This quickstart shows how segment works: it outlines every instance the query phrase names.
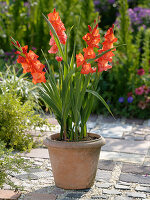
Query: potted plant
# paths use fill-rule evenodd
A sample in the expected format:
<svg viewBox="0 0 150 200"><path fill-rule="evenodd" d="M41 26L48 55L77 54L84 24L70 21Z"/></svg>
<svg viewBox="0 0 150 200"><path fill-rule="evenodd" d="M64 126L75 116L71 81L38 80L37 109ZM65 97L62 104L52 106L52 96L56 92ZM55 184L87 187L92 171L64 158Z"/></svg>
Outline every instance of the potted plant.
<svg viewBox="0 0 150 200"><path fill-rule="evenodd" d="M108 62L111 62L114 55L112 51L114 51L113 43L117 41L113 33L113 27L108 29L101 49L99 48L100 36L97 23L94 27L88 26L89 32L83 38L87 45L83 50L84 56L80 53L76 55L76 59L73 51L71 59L68 58L67 51L68 38L65 32L65 27L61 20L58 12L54 9L54 12L48 14L48 18L43 15L50 29L50 37L51 35L50 43L51 47L49 53L57 54L56 59L59 63L59 75L57 79L53 71L49 64L43 51L42 52L48 66L48 70L45 73L43 70L45 66L38 60L38 56L32 51L27 52L28 46L21 47L18 41L16 41L11 37L11 41L18 50L16 53L18 56L17 62L22 64L23 69L23 73L30 72L33 78L32 83L42 83L38 85L41 98L53 112L61 127L60 133L51 135L45 140L44 144L48 147L52 169L56 186L66 189L78 189L89 188L93 185L97 169L98 160L101 147L106 143L102 136L96 134L88 133L87 130L86 124L91 112L94 98L95 95L106 107L111 114L112 114L107 104L101 96L96 91L97 86L100 75L100 73L112 67Z"/></svg>

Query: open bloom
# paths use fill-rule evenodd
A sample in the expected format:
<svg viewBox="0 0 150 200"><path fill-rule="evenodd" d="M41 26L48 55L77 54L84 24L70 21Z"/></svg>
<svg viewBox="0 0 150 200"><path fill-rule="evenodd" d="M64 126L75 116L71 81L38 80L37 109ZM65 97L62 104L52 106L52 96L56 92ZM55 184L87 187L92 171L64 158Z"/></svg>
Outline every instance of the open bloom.
<svg viewBox="0 0 150 200"><path fill-rule="evenodd" d="M45 83L46 81L45 76L45 72L43 70L45 66L41 63L38 59L39 56L37 55L32 51L30 50L27 54L28 47L27 45L23 47L20 47L20 50L22 51L17 51L16 54L19 54L17 61L17 62L21 64L23 69L23 73L28 73L30 72L33 78L32 82L34 83L34 84L43 82ZM23 53L23 57L22 55Z"/></svg>
<svg viewBox="0 0 150 200"><path fill-rule="evenodd" d="M135 94L140 95L142 95L144 92L144 90L142 86L140 87L135 89Z"/></svg>
<svg viewBox="0 0 150 200"><path fill-rule="evenodd" d="M88 47L92 47L93 48L94 47L99 48L98 43L99 45L100 40L100 36L99 31L97 28L98 28L98 24L94 27L93 31L91 27L92 26L88 26L89 30L89 34L88 32L84 37L83 35L83 40L85 40L88 46Z"/></svg>
<svg viewBox="0 0 150 200"><path fill-rule="evenodd" d="M127 100L129 102L127 103L132 103L133 101L133 97L131 96L129 96Z"/></svg>
<svg viewBox="0 0 150 200"><path fill-rule="evenodd" d="M137 74L140 76L144 75L145 73L144 69L142 68L140 69L138 69Z"/></svg>
<svg viewBox="0 0 150 200"><path fill-rule="evenodd" d="M121 97L117 100L121 103L125 102L124 101L124 97Z"/></svg>
<svg viewBox="0 0 150 200"><path fill-rule="evenodd" d="M66 29L65 29L64 25L61 20L58 12L56 12L55 8L53 12L48 14L48 18L51 23L53 26L57 34L59 39L62 44L65 44L67 39L67 36L65 32ZM51 53L55 53L54 54L58 52L58 48L55 42L52 32L50 30L51 40L50 38L50 43L48 43L52 46L51 49L47 52Z"/></svg>

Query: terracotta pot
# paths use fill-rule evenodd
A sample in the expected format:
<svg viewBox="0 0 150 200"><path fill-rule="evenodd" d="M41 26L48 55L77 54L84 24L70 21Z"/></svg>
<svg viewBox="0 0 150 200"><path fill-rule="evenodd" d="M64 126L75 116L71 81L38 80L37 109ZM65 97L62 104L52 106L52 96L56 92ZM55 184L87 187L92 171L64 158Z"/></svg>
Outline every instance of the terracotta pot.
<svg viewBox="0 0 150 200"><path fill-rule="evenodd" d="M92 137L97 138L89 141L74 142L58 141L54 140L59 137L59 134L56 134L52 135L44 141L44 144L48 147L51 165L52 166L52 170L54 177L54 179L56 186L65 189L81 189L90 188L93 184L95 179L97 168L99 157L101 146L105 145L105 139L102 137L96 134L90 134L92 133L88 134Z"/></svg>

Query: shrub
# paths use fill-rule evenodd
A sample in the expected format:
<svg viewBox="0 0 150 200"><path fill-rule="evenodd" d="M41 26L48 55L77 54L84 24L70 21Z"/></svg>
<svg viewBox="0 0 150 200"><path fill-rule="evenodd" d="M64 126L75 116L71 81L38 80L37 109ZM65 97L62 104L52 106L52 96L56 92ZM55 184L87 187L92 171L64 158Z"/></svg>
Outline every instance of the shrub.
<svg viewBox="0 0 150 200"><path fill-rule="evenodd" d="M20 99L16 97L16 96L6 92L5 94L1 94L0 97L0 139L5 142L7 147L11 147L15 149L23 151L27 150L31 150L33 146L33 139L29 133L28 133L31 128L32 127L36 128L37 126L42 127L44 123L46 125L46 121L39 117L39 115L35 114L33 101L26 101L23 105L20 100Z"/></svg>
<svg viewBox="0 0 150 200"><path fill-rule="evenodd" d="M0 141L0 188L3 188L3 185L6 184L11 186L12 188L17 189L18 187L19 186L15 185L11 179L12 172L13 173L19 173L20 170L24 170L25 171L29 169L32 163L22 158L17 154L12 153L11 150L6 149L4 142Z"/></svg>

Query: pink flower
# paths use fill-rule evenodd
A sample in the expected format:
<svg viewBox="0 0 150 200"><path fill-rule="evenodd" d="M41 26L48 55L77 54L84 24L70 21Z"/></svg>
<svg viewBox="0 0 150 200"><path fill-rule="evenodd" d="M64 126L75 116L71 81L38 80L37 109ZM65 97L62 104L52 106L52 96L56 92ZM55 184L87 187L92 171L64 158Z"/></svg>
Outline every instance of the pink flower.
<svg viewBox="0 0 150 200"><path fill-rule="evenodd" d="M141 69L138 69L137 73L140 77L141 76L145 74L145 72L143 68L139 68Z"/></svg>
<svg viewBox="0 0 150 200"><path fill-rule="evenodd" d="M64 59L62 57L56 56L55 59L59 62L60 62Z"/></svg>
<svg viewBox="0 0 150 200"><path fill-rule="evenodd" d="M136 96L137 95L142 95L144 93L144 89L141 85L141 87L135 89Z"/></svg>

